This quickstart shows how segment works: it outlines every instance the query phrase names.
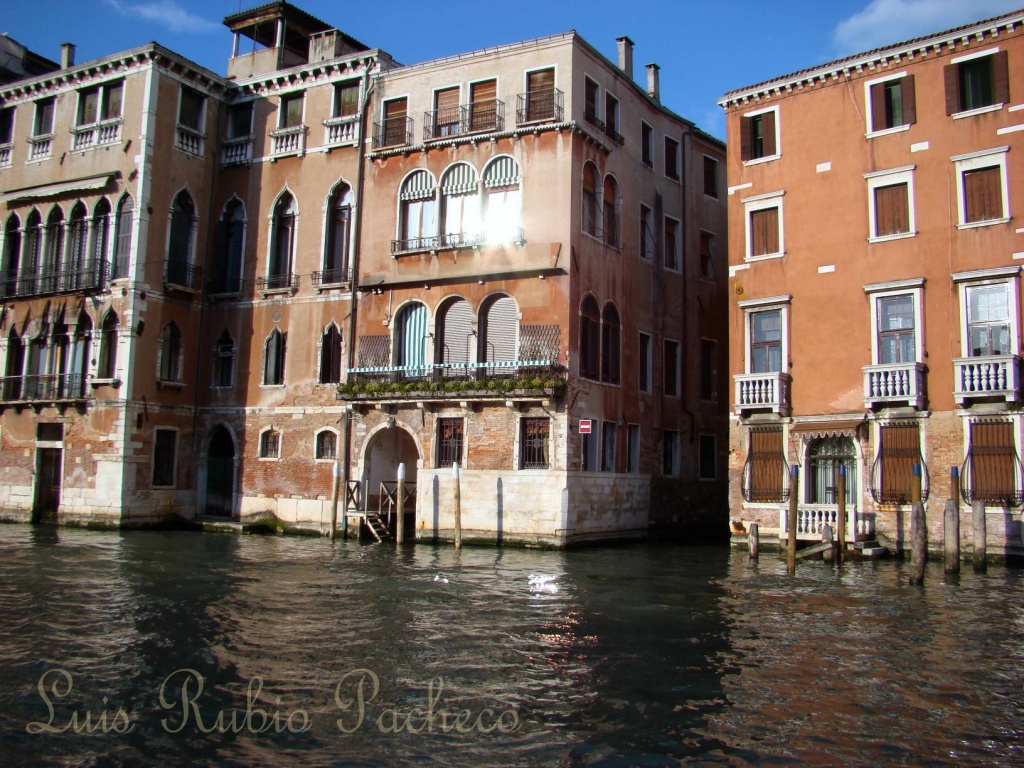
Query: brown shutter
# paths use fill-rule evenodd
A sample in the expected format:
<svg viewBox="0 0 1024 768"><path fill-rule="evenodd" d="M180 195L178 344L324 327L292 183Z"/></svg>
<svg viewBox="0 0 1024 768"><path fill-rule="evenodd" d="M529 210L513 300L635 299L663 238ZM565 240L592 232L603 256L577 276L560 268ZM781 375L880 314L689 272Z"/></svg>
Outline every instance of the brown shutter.
<svg viewBox="0 0 1024 768"><path fill-rule="evenodd" d="M1012 422L1003 422L976 422L971 424L971 491L974 499L989 501L1002 501L1013 496L1015 491L1015 448Z"/></svg>
<svg viewBox="0 0 1024 768"><path fill-rule="evenodd" d="M385 102L385 119L390 120L396 118L405 118L407 110L407 100L404 98Z"/></svg>
<svg viewBox="0 0 1024 768"><path fill-rule="evenodd" d="M472 84L471 89L471 101L475 103L485 101L496 99L496 79L482 82Z"/></svg>
<svg viewBox="0 0 1024 768"><path fill-rule="evenodd" d="M946 102L946 114L951 115L960 111L959 103L960 105L959 69L957 64L949 64L944 67L945 98Z"/></svg>
<svg viewBox="0 0 1024 768"><path fill-rule="evenodd" d="M1002 207L1001 176L1000 167L986 168L964 172L963 177L965 204L965 215L966 223L985 221L1002 218L1003 214Z"/></svg>
<svg viewBox="0 0 1024 768"><path fill-rule="evenodd" d="M756 256L775 253L779 251L778 208L770 208L752 212L750 221L751 231L751 255Z"/></svg>
<svg viewBox="0 0 1024 768"><path fill-rule="evenodd" d="M1006 103L1010 101L1009 88L1008 52L1004 50L993 53L992 60L993 96L995 103Z"/></svg>
<svg viewBox="0 0 1024 768"><path fill-rule="evenodd" d="M916 96L914 75L910 74L901 79L902 111L904 124L911 125L916 123Z"/></svg>
<svg viewBox="0 0 1024 768"><path fill-rule="evenodd" d="M872 120L871 131L877 131L882 130L888 127L886 117L885 83L879 83L872 86L870 90L870 95L872 114Z"/></svg>
<svg viewBox="0 0 1024 768"><path fill-rule="evenodd" d="M783 433L781 428L750 430L750 453L749 460L751 464L748 493L750 502L773 503L781 503L784 499L784 482L787 469L783 449Z"/></svg>
<svg viewBox="0 0 1024 768"><path fill-rule="evenodd" d="M776 138L777 134L776 125L776 120L778 117L778 112L769 112L763 114L763 131L764 137L763 144L764 150L763 157L771 157L777 153L777 143Z"/></svg>
<svg viewBox="0 0 1024 768"><path fill-rule="evenodd" d="M905 233L910 232L909 217L908 187L905 183L875 188L875 218L876 228L875 237Z"/></svg>
<svg viewBox="0 0 1024 768"><path fill-rule="evenodd" d="M896 424L880 427L881 483L881 503L907 503L911 498L911 491L914 480L913 473L913 465L921 461L920 452L920 434L916 424Z"/></svg>
<svg viewBox="0 0 1024 768"><path fill-rule="evenodd" d="M752 159L752 122L750 118L744 117L740 117L740 130L741 160L746 161Z"/></svg>
<svg viewBox="0 0 1024 768"><path fill-rule="evenodd" d="M534 92L554 88L554 69L553 68L528 73L528 84L527 88L528 92Z"/></svg>
<svg viewBox="0 0 1024 768"><path fill-rule="evenodd" d="M460 93L458 87L455 87L437 91L435 94L435 110L441 111L453 108L458 108Z"/></svg>

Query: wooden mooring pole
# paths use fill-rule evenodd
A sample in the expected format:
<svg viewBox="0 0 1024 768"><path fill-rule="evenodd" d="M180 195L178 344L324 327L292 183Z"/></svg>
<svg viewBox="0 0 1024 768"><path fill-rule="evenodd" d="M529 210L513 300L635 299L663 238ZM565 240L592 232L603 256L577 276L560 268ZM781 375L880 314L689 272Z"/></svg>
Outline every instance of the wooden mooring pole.
<svg viewBox="0 0 1024 768"><path fill-rule="evenodd" d="M840 464L838 468L837 491L838 502L836 523L838 543L837 542L838 552L837 562L841 565L844 561L846 545L846 504L845 500L846 490L846 470L845 465Z"/></svg>
<svg viewBox="0 0 1024 768"><path fill-rule="evenodd" d="M921 466L916 462L913 466L912 490L911 539L911 553L912 575L910 581L911 585L920 585L924 583L924 575L927 556L927 523L924 505L921 501Z"/></svg>
<svg viewBox="0 0 1024 768"><path fill-rule="evenodd" d="M960 572L960 532L959 509L960 508L958 467L952 466L950 476L950 489L951 498L947 499L944 511L944 564L945 572L953 574Z"/></svg>
<svg viewBox="0 0 1024 768"><path fill-rule="evenodd" d="M404 542L404 535L406 488L405 489L406 476L405 463L399 463L397 473L396 505L397 509L396 536L396 544L399 545Z"/></svg>
<svg viewBox="0 0 1024 768"><path fill-rule="evenodd" d="M787 550L787 570L790 575L795 575L796 562L797 534L796 530L797 520L799 466L794 463L791 467L789 498L789 508L787 520L788 541Z"/></svg>
<svg viewBox="0 0 1024 768"><path fill-rule="evenodd" d="M336 538L337 526L338 509L339 489L341 472L340 469L340 462L336 460L333 467L332 513L329 536L332 541Z"/></svg>
<svg viewBox="0 0 1024 768"><path fill-rule="evenodd" d="M457 461L453 465L454 489L454 543L455 549L460 550L462 545L461 506L461 495L459 465Z"/></svg>
<svg viewBox="0 0 1024 768"><path fill-rule="evenodd" d="M976 572L985 572L987 568L986 554L987 546L987 535L985 515L985 501L975 500L972 504L973 548L973 567Z"/></svg>
<svg viewBox="0 0 1024 768"><path fill-rule="evenodd" d="M759 528L757 523L750 523L748 530L748 541L749 555L750 559L757 559L759 555Z"/></svg>

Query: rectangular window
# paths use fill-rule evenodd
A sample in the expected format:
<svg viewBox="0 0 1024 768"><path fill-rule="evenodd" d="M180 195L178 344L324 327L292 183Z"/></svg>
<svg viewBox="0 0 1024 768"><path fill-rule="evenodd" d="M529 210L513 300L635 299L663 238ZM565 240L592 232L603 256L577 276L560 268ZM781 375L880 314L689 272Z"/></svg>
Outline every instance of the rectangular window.
<svg viewBox="0 0 1024 768"><path fill-rule="evenodd" d="M989 54L970 54L945 66L944 71L946 110L948 116L1002 104L1009 101L1009 76L1007 51L994 51Z"/></svg>
<svg viewBox="0 0 1024 768"><path fill-rule="evenodd" d="M203 132L205 119L205 97L199 92L185 86L181 86L179 107L178 124L197 132Z"/></svg>
<svg viewBox="0 0 1024 768"><path fill-rule="evenodd" d="M470 129L474 131L491 131L499 129L498 120L497 93L497 80L488 80L470 84L470 98L471 102Z"/></svg>
<svg viewBox="0 0 1024 768"><path fill-rule="evenodd" d="M719 198L718 185L718 161L708 156L704 156L703 160L704 194L715 199Z"/></svg>
<svg viewBox="0 0 1024 768"><path fill-rule="evenodd" d="M751 211L749 222L751 245L750 255L754 257L779 253L779 211L776 207Z"/></svg>
<svg viewBox="0 0 1024 768"><path fill-rule="evenodd" d="M279 110L279 128L289 128L296 127L302 124L303 114L304 93L299 93L291 94L281 97Z"/></svg>
<svg viewBox="0 0 1024 768"><path fill-rule="evenodd" d="M627 472L633 474L640 472L640 426L636 424L630 424L627 428Z"/></svg>
<svg viewBox="0 0 1024 768"><path fill-rule="evenodd" d="M588 77L585 77L584 107L585 109L584 116L587 121L595 124L599 122L598 103L599 85Z"/></svg>
<svg viewBox="0 0 1024 768"><path fill-rule="evenodd" d="M782 368L781 344L782 338L782 314L780 309L751 313L750 318L751 340L751 373L759 373L780 372Z"/></svg>
<svg viewBox="0 0 1024 768"><path fill-rule="evenodd" d="M602 472L616 472L617 426L615 422L610 422L606 421L602 423Z"/></svg>
<svg viewBox="0 0 1024 768"><path fill-rule="evenodd" d="M874 237L883 237L911 232L910 215L909 192L908 184L904 183L874 187L875 230Z"/></svg>
<svg viewBox="0 0 1024 768"><path fill-rule="evenodd" d="M598 450L599 438L597 434L592 433L582 434L581 447L581 467L582 471L598 471Z"/></svg>
<svg viewBox="0 0 1024 768"><path fill-rule="evenodd" d="M717 401L717 381L718 377L717 362L717 344L714 340L702 339L701 344L701 400Z"/></svg>
<svg viewBox="0 0 1024 768"><path fill-rule="evenodd" d="M914 300L912 293L897 296L881 297L877 300L879 337L878 344L880 364L916 363L915 317Z"/></svg>
<svg viewBox="0 0 1024 768"><path fill-rule="evenodd" d="M606 91L605 98L605 128L608 135L620 143L619 126L619 102L615 97Z"/></svg>
<svg viewBox="0 0 1024 768"><path fill-rule="evenodd" d="M680 346L678 341L664 340L664 396L679 397L680 367L680 357L679 352Z"/></svg>
<svg viewBox="0 0 1024 768"><path fill-rule="evenodd" d="M868 96L869 133L887 131L916 123L916 100L914 75L903 74L889 77L882 81L874 81L866 84Z"/></svg>
<svg viewBox="0 0 1024 768"><path fill-rule="evenodd" d="M228 121L228 138L236 139L248 137L252 135L253 110L253 103L232 106L229 110Z"/></svg>
<svg viewBox="0 0 1024 768"><path fill-rule="evenodd" d="M742 472L742 492L744 500L748 502L773 504L785 502L787 495L788 468L783 447L783 431L780 426L760 429L752 429L749 434L749 445L747 459Z"/></svg>
<svg viewBox="0 0 1024 768"><path fill-rule="evenodd" d="M774 107L767 110L748 115L744 115L741 119L741 157L744 162L771 158L779 154L778 141L778 108Z"/></svg>
<svg viewBox="0 0 1024 768"><path fill-rule="evenodd" d="M914 480L913 467L915 463L922 463L920 451L920 433L916 423L895 423L879 427L879 452L873 472L872 483L873 497L878 504L905 504L910 502Z"/></svg>
<svg viewBox="0 0 1024 768"><path fill-rule="evenodd" d="M434 100L433 137L440 137L457 135L461 129L460 87L456 86L435 91Z"/></svg>
<svg viewBox="0 0 1024 768"><path fill-rule="evenodd" d="M678 476L680 472L680 450L679 435L678 431L672 430L665 430L663 433L663 465L662 470L664 476Z"/></svg>
<svg viewBox="0 0 1024 768"><path fill-rule="evenodd" d="M640 331L639 336L638 363L638 387L640 392L649 393L651 384L652 354L651 336Z"/></svg>
<svg viewBox="0 0 1024 768"><path fill-rule="evenodd" d="M679 142L667 136L664 141L665 161L665 175L669 178L675 180L679 180L680 176L679 167Z"/></svg>
<svg viewBox="0 0 1024 768"><path fill-rule="evenodd" d="M648 166L653 168L653 128L644 122L641 122L641 158L643 163Z"/></svg>
<svg viewBox="0 0 1024 768"><path fill-rule="evenodd" d="M407 124L407 98L400 98L384 102L384 114L383 129L379 144L381 146L398 146L405 145L410 139Z"/></svg>
<svg viewBox="0 0 1024 768"><path fill-rule="evenodd" d="M527 72L527 105L526 118L528 122L554 119L556 102L555 95L555 70L551 68Z"/></svg>
<svg viewBox="0 0 1024 768"><path fill-rule="evenodd" d="M54 108L55 103L53 98L48 98L35 102L36 105L33 137L47 136L53 133Z"/></svg>
<svg viewBox="0 0 1024 768"><path fill-rule="evenodd" d="M970 501L978 500L993 504L1013 506L1021 503L1021 489L1018 482L1018 462L1014 434L1014 423L1009 420L992 420L970 422L970 442L963 480L969 491Z"/></svg>
<svg viewBox="0 0 1024 768"><path fill-rule="evenodd" d="M344 83L339 83L335 86L333 110L335 117L346 117L356 115L358 112L359 82L346 82Z"/></svg>
<svg viewBox="0 0 1024 768"><path fill-rule="evenodd" d="M521 423L520 448L520 469L549 469L550 420L546 418L522 418Z"/></svg>
<svg viewBox="0 0 1024 768"><path fill-rule="evenodd" d="M12 144L13 142L15 107L5 107L0 109L0 145Z"/></svg>
<svg viewBox="0 0 1024 768"><path fill-rule="evenodd" d="M463 418L438 418L438 430L437 467L450 467L456 462L463 463L464 422Z"/></svg>
<svg viewBox="0 0 1024 768"><path fill-rule="evenodd" d="M665 217L664 252L665 268L677 271L680 269L680 240L679 235L680 229L679 222L673 219Z"/></svg>
<svg viewBox="0 0 1024 768"><path fill-rule="evenodd" d="M1009 282L990 285L966 286L966 297L968 320L969 356L990 356L1011 354L1011 340L1009 302Z"/></svg>
<svg viewBox="0 0 1024 768"><path fill-rule="evenodd" d="M716 272L714 262L714 245L715 239L713 234L709 232L703 231L700 234L700 276L705 279L714 280L716 276Z"/></svg>
<svg viewBox="0 0 1024 768"><path fill-rule="evenodd" d="M76 125L81 126L120 117L122 109L123 81L118 81L113 83L97 86L79 91L78 113Z"/></svg>
<svg viewBox="0 0 1024 768"><path fill-rule="evenodd" d="M176 430L168 429L156 429L154 435L154 444L152 482L152 487L175 487L175 470L177 438L178 434Z"/></svg>
<svg viewBox="0 0 1024 768"><path fill-rule="evenodd" d="M715 435L703 434L699 436L699 478L702 480L715 480L717 476L717 443Z"/></svg>
<svg viewBox="0 0 1024 768"><path fill-rule="evenodd" d="M1002 187L1001 170L998 166L966 171L962 174L963 190L963 195L965 203L965 223L972 223L999 219L1003 218L1002 201Z"/></svg>
<svg viewBox="0 0 1024 768"><path fill-rule="evenodd" d="M651 209L641 203L640 209L639 234L639 253L641 257L647 260L653 260L654 254L654 243L653 218Z"/></svg>

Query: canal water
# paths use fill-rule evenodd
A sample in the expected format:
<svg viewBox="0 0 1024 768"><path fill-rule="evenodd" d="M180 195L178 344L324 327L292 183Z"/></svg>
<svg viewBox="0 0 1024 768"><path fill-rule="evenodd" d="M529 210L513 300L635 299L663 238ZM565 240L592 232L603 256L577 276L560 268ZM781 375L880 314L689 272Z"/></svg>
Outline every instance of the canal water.
<svg viewBox="0 0 1024 768"><path fill-rule="evenodd" d="M795 578L770 554L755 563L728 549L637 545L566 552L360 544L301 538L150 532L115 533L2 525L0 542L0 765L449 766L892 765L963 766L1024 765L1024 585L1021 571L999 568L949 579L933 563L923 588L907 586L908 567L894 561L801 565Z"/></svg>

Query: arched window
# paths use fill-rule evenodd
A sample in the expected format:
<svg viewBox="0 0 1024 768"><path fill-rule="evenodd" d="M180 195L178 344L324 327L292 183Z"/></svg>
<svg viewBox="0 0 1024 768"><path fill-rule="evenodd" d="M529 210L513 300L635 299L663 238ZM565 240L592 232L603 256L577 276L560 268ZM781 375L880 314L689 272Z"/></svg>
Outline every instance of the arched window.
<svg viewBox="0 0 1024 768"><path fill-rule="evenodd" d="M413 302L403 307L398 315L396 325L395 365L402 369L401 374L407 378L417 378L425 376L429 373L429 368L426 364L426 334L428 314L426 306L417 302Z"/></svg>
<svg viewBox="0 0 1024 768"><path fill-rule="evenodd" d="M806 498L808 504L837 504L836 491L839 464L846 468L846 504L853 505L858 497L857 484L857 464L855 447L852 438L844 436L818 438L811 446L807 453Z"/></svg>
<svg viewBox="0 0 1024 768"><path fill-rule="evenodd" d="M36 273L41 261L43 240L42 217L38 210L34 209L29 215L25 231L25 241L22 252L21 275L19 293L24 295L38 293L40 289L40 281Z"/></svg>
<svg viewBox="0 0 1024 768"><path fill-rule="evenodd" d="M503 243L521 240L523 236L521 228L521 174L519 166L514 157L502 156L491 161L484 171L483 180L485 193L484 204L484 233L486 241L490 243Z"/></svg>
<svg viewBox="0 0 1024 768"><path fill-rule="evenodd" d="M349 253L351 233L352 195L350 186L342 183L338 185L329 199L327 207L326 238L321 284L334 284L347 282L351 279L349 273Z"/></svg>
<svg viewBox="0 0 1024 768"><path fill-rule="evenodd" d="M59 206L54 206L48 217L46 227L44 260L40 270L41 285L40 292L49 293L59 289L59 276L62 269L64 242L64 219L63 212Z"/></svg>
<svg viewBox="0 0 1024 768"><path fill-rule="evenodd" d="M417 170L408 176L403 183L400 192L400 235L396 250L407 250L429 246L423 240L435 237L437 233L436 207L434 181L430 173L424 170Z"/></svg>
<svg viewBox="0 0 1024 768"><path fill-rule="evenodd" d="M24 346L21 338L12 326L8 339L3 396L5 401L21 400L22 396L24 367Z"/></svg>
<svg viewBox="0 0 1024 768"><path fill-rule="evenodd" d="M182 357L183 351L181 331L175 322L171 321L162 329L160 344L159 378L161 382L178 383L183 382L182 371Z"/></svg>
<svg viewBox="0 0 1024 768"><path fill-rule="evenodd" d="M213 378L212 386L218 388L229 388L233 386L236 349L234 341L228 330L224 329L218 338L214 351Z"/></svg>
<svg viewBox="0 0 1024 768"><path fill-rule="evenodd" d="M192 288L194 284L193 270L194 242L194 229L197 224L196 210L191 196L183 189L176 197L172 206L168 252L167 277L168 283Z"/></svg>
<svg viewBox="0 0 1024 768"><path fill-rule="evenodd" d="M286 334L275 328L266 340L264 351L263 384L273 386L284 385L286 346Z"/></svg>
<svg viewBox="0 0 1024 768"><path fill-rule="evenodd" d="M260 436L259 451L259 457L264 458L275 459L280 458L281 441L279 432L272 428L262 432Z"/></svg>
<svg viewBox="0 0 1024 768"><path fill-rule="evenodd" d="M453 247L475 242L480 228L480 207L476 171L470 164L459 163L450 167L442 178L440 187L441 191L443 224L441 233L444 238L444 245Z"/></svg>
<svg viewBox="0 0 1024 768"><path fill-rule="evenodd" d="M131 255L133 230L134 202L132 196L125 194L118 203L115 234L116 244L112 276L116 278L128 277Z"/></svg>
<svg viewBox="0 0 1024 768"><path fill-rule="evenodd" d="M70 247L67 263L60 288L64 290L74 290L87 285L86 277L88 237L87 210L84 204L80 200L72 209L70 219Z"/></svg>
<svg viewBox="0 0 1024 768"><path fill-rule="evenodd" d="M620 379L620 326L619 315L615 306L610 302L603 307L601 322L601 380L609 383L618 384Z"/></svg>
<svg viewBox="0 0 1024 768"><path fill-rule="evenodd" d="M91 356L91 346L93 326L91 318L83 311L79 315L74 331L73 343L70 360L66 364L66 396L80 398L84 396L86 377Z"/></svg>
<svg viewBox="0 0 1024 768"><path fill-rule="evenodd" d="M587 295L581 303L580 312L580 376L592 379L598 379L599 369L600 330L600 317L597 304L593 296Z"/></svg>
<svg viewBox="0 0 1024 768"><path fill-rule="evenodd" d="M292 285L292 277L297 206L295 199L290 193L286 192L279 199L274 210L271 252L268 264L267 289L286 288Z"/></svg>
<svg viewBox="0 0 1024 768"><path fill-rule="evenodd" d="M245 213L244 206L237 198L233 198L225 207L217 226L213 271L210 291L214 294L230 294L239 293L241 289L241 274L245 229Z"/></svg>
<svg viewBox="0 0 1024 768"><path fill-rule="evenodd" d="M469 302L461 298L455 298L447 303L441 308L436 336L442 342L436 346L435 355L436 362L458 367L444 371L446 375L462 375L466 373L465 367L473 360L473 312Z"/></svg>
<svg viewBox="0 0 1024 768"><path fill-rule="evenodd" d="M0 264L0 296L9 297L17 295L18 291L18 276L20 263L22 238L20 228L20 221L16 215L11 215L7 220L4 232L2 260Z"/></svg>
<svg viewBox="0 0 1024 768"><path fill-rule="evenodd" d="M108 311L102 321L100 333L100 350L97 371L98 378L110 380L116 378L118 338L118 316L112 311Z"/></svg>
<svg viewBox="0 0 1024 768"><path fill-rule="evenodd" d="M482 309L480 321L480 335L482 347L480 358L487 363L501 363L514 362L517 358L517 339L518 311L513 299L505 294L488 300Z"/></svg>
<svg viewBox="0 0 1024 768"><path fill-rule="evenodd" d="M323 430L316 434L315 453L315 458L319 460L332 460L337 458L337 434L330 430Z"/></svg>
<svg viewBox="0 0 1024 768"><path fill-rule="evenodd" d="M109 201L105 198L100 198L93 210L91 247L92 273L96 278L97 282L101 282L108 274L107 263L110 239L111 217L111 209Z"/></svg>
<svg viewBox="0 0 1024 768"><path fill-rule="evenodd" d="M609 175L605 179L603 193L603 212L602 210L605 243L617 248L620 246L620 228L619 205L618 186L615 178Z"/></svg>
<svg viewBox="0 0 1024 768"><path fill-rule="evenodd" d="M329 384L338 384L341 380L341 348L342 340L340 332L336 324L332 323L321 337L320 362L320 383Z"/></svg>
<svg viewBox="0 0 1024 768"><path fill-rule="evenodd" d="M598 218L599 214L598 203L598 180L599 176L597 168L593 163L588 162L584 165L583 174L582 201L583 206L582 215L582 221L583 231L595 237L599 236Z"/></svg>

